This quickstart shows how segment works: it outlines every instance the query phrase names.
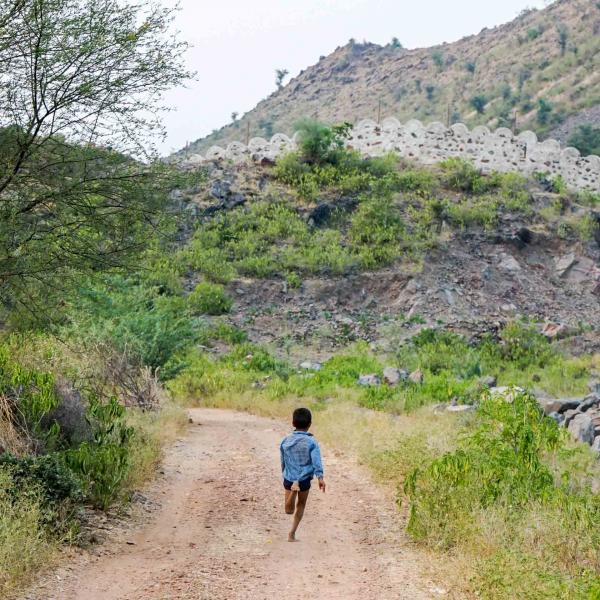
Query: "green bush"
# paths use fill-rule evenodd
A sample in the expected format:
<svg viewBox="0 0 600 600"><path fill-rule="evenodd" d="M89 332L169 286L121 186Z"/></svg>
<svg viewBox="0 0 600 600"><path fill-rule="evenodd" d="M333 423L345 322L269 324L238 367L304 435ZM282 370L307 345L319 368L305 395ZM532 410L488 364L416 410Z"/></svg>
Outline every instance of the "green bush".
<svg viewBox="0 0 600 600"><path fill-rule="evenodd" d="M595 127L590 124L585 124L579 126L569 139L568 144L578 149L583 156L590 155L600 155L600 127Z"/></svg>
<svg viewBox="0 0 600 600"><path fill-rule="evenodd" d="M344 154L344 145L349 136L349 132L352 126L348 123L330 127L311 119L304 119L295 124L295 129L298 135L298 141L301 155L306 162L313 164L321 164L330 163L335 164Z"/></svg>
<svg viewBox="0 0 600 600"><path fill-rule="evenodd" d="M555 421L544 416L534 397L519 393L510 403L502 397L490 397L483 401L478 409L479 423L475 429L464 436L457 450L433 461L423 469L417 468L406 478L405 491L411 503L408 531L416 538L433 538L437 544L447 547L457 543L460 533L453 528L465 522L461 514L478 511L500 502L517 509L531 501L543 499L555 490L553 474L542 460L544 452L555 450L561 445L562 433Z"/></svg>
<svg viewBox="0 0 600 600"><path fill-rule="evenodd" d="M443 171L443 180L445 185L451 189L464 192L470 192L481 191L481 184L482 176L479 170L471 163L463 159L457 157L453 157L441 162L440 165Z"/></svg>
<svg viewBox="0 0 600 600"><path fill-rule="evenodd" d="M183 351L195 341L200 334L201 324L190 315L185 300L178 296L171 296L159 293L157 289L136 280L113 276L104 284L97 284L81 291L72 319L72 323L65 333L78 339L102 342L114 347L121 352L127 352L132 361L154 368L162 367L176 354Z"/></svg>
<svg viewBox="0 0 600 600"><path fill-rule="evenodd" d="M14 486L11 490L11 494L25 493L30 489L34 488L39 491L39 498L43 506L48 510L56 508L65 501L72 503L77 503L84 499L80 481L66 464L64 456L60 453L53 453L48 455L17 457L8 454L0 454L0 469L10 473Z"/></svg>
<svg viewBox="0 0 600 600"><path fill-rule="evenodd" d="M600 547L600 538L593 525L600 516L600 502L587 485L578 483L569 460L582 453L567 446L565 431L551 419L544 416L535 399L527 394L517 394L509 401L499 396L486 398L479 407L474 424L463 431L456 449L429 460L413 469L405 479L404 491L410 503L408 530L413 537L434 548L451 550L473 561L473 583L478 596L501 599L524 598L563 598L586 599L595 597L600 568L597 558Z"/></svg>
<svg viewBox="0 0 600 600"><path fill-rule="evenodd" d="M363 201L352 217L348 235L351 251L357 255L363 268L372 268L390 263L401 255L403 239L406 228L400 213L389 197L376 198Z"/></svg>
<svg viewBox="0 0 600 600"><path fill-rule="evenodd" d="M197 285L188 297L188 303L193 313L197 314L214 315L220 315L230 312L233 303L230 297L226 293L222 285L204 282Z"/></svg>
<svg viewBox="0 0 600 600"><path fill-rule="evenodd" d="M485 95L477 95L473 97L469 100L471 106L475 109L477 113L482 114L484 113L488 101Z"/></svg>
<svg viewBox="0 0 600 600"><path fill-rule="evenodd" d="M10 359L10 344L0 346L0 396L6 401L6 407L9 413L4 417L10 419L17 431L21 431L27 436L31 436L41 451L47 451L56 448L60 441L60 426L54 421L46 422L45 417L59 406L61 400L56 391L55 380L51 373L28 368Z"/></svg>
<svg viewBox="0 0 600 600"><path fill-rule="evenodd" d="M118 403L115 398L105 405L93 399L90 404L89 413L94 429L94 440L90 442L85 442L75 449L67 451L66 456L67 464L82 480L86 497L101 509L106 510L118 496L129 472L130 465L129 450L129 444L134 433L133 429L127 426L125 419L125 408Z"/></svg>

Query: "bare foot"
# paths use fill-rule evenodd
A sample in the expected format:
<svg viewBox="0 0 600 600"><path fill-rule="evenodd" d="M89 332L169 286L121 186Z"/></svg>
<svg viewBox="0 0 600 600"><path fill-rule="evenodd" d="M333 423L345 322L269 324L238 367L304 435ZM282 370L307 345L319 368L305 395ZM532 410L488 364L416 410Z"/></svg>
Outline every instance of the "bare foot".
<svg viewBox="0 0 600 600"><path fill-rule="evenodd" d="M299 541L295 538L295 534L294 532L290 532L288 535L288 542L295 542Z"/></svg>

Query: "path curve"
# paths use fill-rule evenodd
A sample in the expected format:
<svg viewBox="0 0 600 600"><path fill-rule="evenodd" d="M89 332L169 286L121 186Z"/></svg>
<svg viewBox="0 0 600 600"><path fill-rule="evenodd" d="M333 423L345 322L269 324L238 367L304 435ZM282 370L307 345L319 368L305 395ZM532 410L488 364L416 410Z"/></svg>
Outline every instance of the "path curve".
<svg viewBox="0 0 600 600"><path fill-rule="evenodd" d="M283 495L279 478L278 444L287 429L277 421L224 410L192 409L188 436L168 451L163 468L164 476L154 486L150 494L162 504L151 521L125 540L113 543L107 554L70 568L62 568L28 599L61 600L157 600L161 599L232 600L294 598L329 600L419 600L439 597L433 584L421 578L419 556L399 530L396 513L388 494L370 483L367 475L347 458L323 448L328 487L326 495L313 488L298 534L298 544L285 541L291 518L283 513Z"/></svg>

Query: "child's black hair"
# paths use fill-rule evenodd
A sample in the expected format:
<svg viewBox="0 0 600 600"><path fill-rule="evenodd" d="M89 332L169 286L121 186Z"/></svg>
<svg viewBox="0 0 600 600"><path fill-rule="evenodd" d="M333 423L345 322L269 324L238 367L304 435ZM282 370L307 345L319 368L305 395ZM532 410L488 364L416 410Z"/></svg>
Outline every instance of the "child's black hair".
<svg viewBox="0 0 600 600"><path fill-rule="evenodd" d="M305 408L299 408L293 411L292 423L294 427L301 430L309 428L312 422L312 415L309 409Z"/></svg>

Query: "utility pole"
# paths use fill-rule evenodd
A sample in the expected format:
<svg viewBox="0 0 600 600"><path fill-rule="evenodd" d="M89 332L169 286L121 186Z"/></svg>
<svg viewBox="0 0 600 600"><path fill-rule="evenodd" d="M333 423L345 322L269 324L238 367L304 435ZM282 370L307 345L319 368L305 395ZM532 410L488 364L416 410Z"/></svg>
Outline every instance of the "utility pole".
<svg viewBox="0 0 600 600"><path fill-rule="evenodd" d="M382 102L381 98L379 98L378 103L378 110L377 123L380 124L381 120L381 112Z"/></svg>
<svg viewBox="0 0 600 600"><path fill-rule="evenodd" d="M448 128L450 128L451 122L451 107L450 102L447 106L446 124Z"/></svg>
<svg viewBox="0 0 600 600"><path fill-rule="evenodd" d="M518 120L518 112L515 108L513 122L513 134L516 134L517 132Z"/></svg>
<svg viewBox="0 0 600 600"><path fill-rule="evenodd" d="M247 123L246 132L246 146L248 146L250 137L250 122L248 119Z"/></svg>

